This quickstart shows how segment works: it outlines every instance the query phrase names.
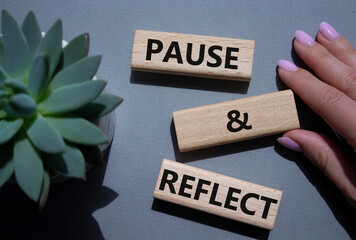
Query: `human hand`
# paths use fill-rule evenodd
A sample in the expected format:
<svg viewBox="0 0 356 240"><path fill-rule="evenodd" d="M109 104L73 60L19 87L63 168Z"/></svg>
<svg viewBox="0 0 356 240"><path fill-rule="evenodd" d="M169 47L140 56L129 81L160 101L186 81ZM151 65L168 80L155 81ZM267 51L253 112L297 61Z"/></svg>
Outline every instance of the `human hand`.
<svg viewBox="0 0 356 240"><path fill-rule="evenodd" d="M303 61L313 70L318 77L303 69L299 68L291 62L284 60L278 62L278 72L282 80L314 111L318 114L334 129L344 138L356 153L356 51L348 41L340 35L328 24L323 21L320 26L316 41L307 34L298 30L295 34L294 48ZM304 130L293 130L285 133L278 141L284 146L290 149L301 152L331 180L342 192L352 206L356 208L356 159L353 159L342 147L326 136L315 132Z"/></svg>

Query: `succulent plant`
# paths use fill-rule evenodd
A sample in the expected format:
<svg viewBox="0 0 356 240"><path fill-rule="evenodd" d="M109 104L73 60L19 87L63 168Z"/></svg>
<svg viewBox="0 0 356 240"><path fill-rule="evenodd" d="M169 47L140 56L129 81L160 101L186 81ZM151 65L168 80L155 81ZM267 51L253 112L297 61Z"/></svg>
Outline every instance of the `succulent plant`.
<svg viewBox="0 0 356 240"><path fill-rule="evenodd" d="M108 143L107 137L91 120L100 118L117 107L122 99L113 95L102 93L107 82L93 79L101 60L101 56L88 56L89 44L88 34L82 34L72 40L63 48L62 43L62 22L58 19L43 37L35 16L31 11L26 17L21 27L7 11L2 11L1 22L2 33L0 37L0 187L14 175L19 186L28 197L43 207L47 199L51 174L60 174L65 176L84 179L86 163L93 165L103 165L99 144Z"/></svg>

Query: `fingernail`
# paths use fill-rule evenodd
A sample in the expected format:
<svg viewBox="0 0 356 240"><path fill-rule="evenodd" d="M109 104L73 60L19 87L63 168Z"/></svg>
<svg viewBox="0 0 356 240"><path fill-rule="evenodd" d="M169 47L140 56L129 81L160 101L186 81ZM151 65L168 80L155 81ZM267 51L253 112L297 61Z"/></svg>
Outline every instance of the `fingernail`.
<svg viewBox="0 0 356 240"><path fill-rule="evenodd" d="M314 39L306 33L302 31L298 30L295 33L295 37L297 41L301 44L305 46L313 46L315 43Z"/></svg>
<svg viewBox="0 0 356 240"><path fill-rule="evenodd" d="M284 70L291 72L296 71L298 68L295 64L289 61L285 60L279 60L277 64L278 66L279 67Z"/></svg>
<svg viewBox="0 0 356 240"><path fill-rule="evenodd" d="M301 152L302 152L302 149L300 145L296 142L290 138L288 137L281 137L277 139L278 142L285 147L294 151Z"/></svg>
<svg viewBox="0 0 356 240"><path fill-rule="evenodd" d="M322 22L320 25L320 31L324 38L325 38L330 41L332 41L340 39L340 36L336 30L329 24L325 22Z"/></svg>

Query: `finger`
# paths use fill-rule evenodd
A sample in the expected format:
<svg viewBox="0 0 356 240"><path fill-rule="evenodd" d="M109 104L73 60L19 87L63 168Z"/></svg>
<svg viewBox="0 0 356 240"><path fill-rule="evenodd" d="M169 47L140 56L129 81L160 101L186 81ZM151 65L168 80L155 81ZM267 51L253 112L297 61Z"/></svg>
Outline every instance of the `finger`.
<svg viewBox="0 0 356 240"><path fill-rule="evenodd" d="M352 45L344 38L340 35L338 33L332 26L325 22L320 23L320 29L317 35L317 39L319 43L325 47L329 52L341 61L346 64L352 68L356 70L356 51Z"/></svg>
<svg viewBox="0 0 356 240"><path fill-rule="evenodd" d="M285 60L278 61L278 72L281 78L296 94L300 96L305 103L309 106L318 114L333 128L347 140L354 150L356 149L356 104L353 100L337 89L321 81L307 71L296 66L292 63Z"/></svg>
<svg viewBox="0 0 356 240"><path fill-rule="evenodd" d="M325 136L314 132L303 130L293 130L284 134L283 137L278 139L281 144L286 147L293 150L302 151L306 157L328 177L343 193L352 205L356 208L356 176L354 173L356 170L356 162L349 156L336 144L332 140Z"/></svg>
<svg viewBox="0 0 356 240"><path fill-rule="evenodd" d="M296 37L296 41L294 41L294 45L295 49L298 54L307 65L317 74L320 79L329 84L344 92L353 99L356 100L356 75L355 71L334 56L324 47L320 44L316 42L307 34L303 32L298 30L295 35Z"/></svg>

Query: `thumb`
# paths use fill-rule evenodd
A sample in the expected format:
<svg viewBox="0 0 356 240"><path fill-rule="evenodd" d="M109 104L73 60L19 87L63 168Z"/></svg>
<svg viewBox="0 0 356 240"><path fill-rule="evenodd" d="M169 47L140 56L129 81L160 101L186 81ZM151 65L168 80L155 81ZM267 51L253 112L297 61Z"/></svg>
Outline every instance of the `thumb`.
<svg viewBox="0 0 356 240"><path fill-rule="evenodd" d="M310 131L302 130L293 130L286 133L280 138L278 138L278 142L284 146L295 151L303 152L304 155L317 167L341 190L352 206L356 208L356 175L354 174L356 171L356 162L342 149L330 139L324 135Z"/></svg>

